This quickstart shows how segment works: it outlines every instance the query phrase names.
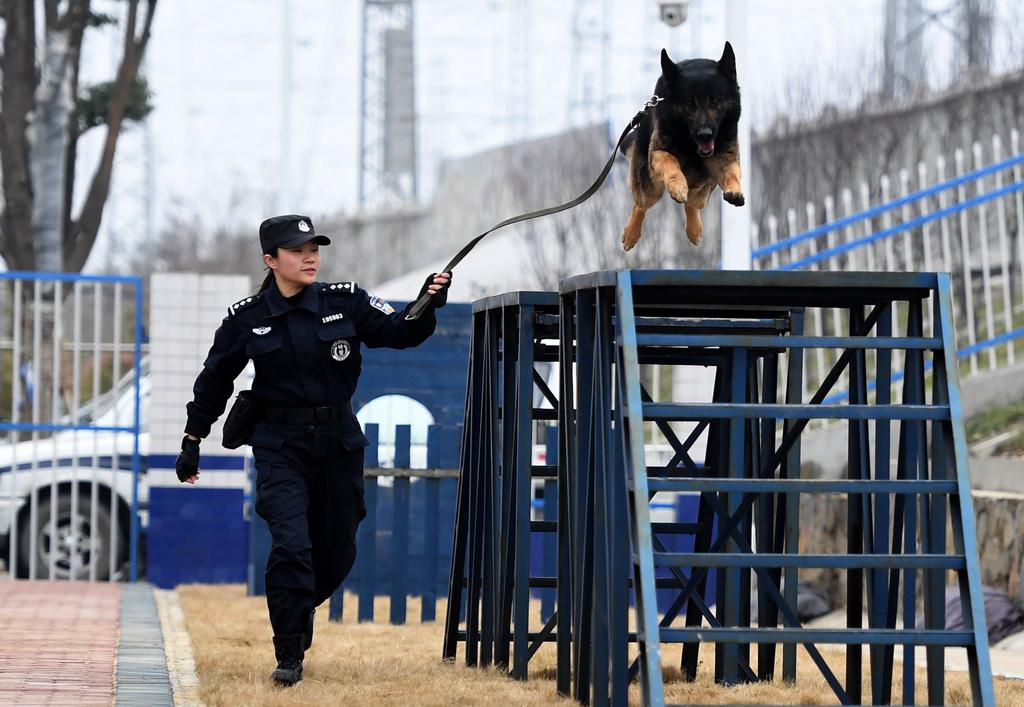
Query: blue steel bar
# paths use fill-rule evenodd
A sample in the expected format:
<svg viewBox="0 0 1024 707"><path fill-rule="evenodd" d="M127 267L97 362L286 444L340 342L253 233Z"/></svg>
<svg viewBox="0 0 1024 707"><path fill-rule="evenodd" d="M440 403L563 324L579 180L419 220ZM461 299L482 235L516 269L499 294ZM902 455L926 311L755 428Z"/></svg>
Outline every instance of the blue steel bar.
<svg viewBox="0 0 1024 707"><path fill-rule="evenodd" d="M134 333L134 364L133 427L131 508L130 513L130 581L135 582L138 578L138 556L139 514L138 485L141 468L141 459L139 445L141 406L141 383L143 320L143 278L135 277L130 280L133 284L135 296Z"/></svg>
<svg viewBox="0 0 1024 707"><path fill-rule="evenodd" d="M377 502L377 476L364 478L364 498L367 509L367 516L360 525L357 535L357 556L361 558L359 583L359 596L357 618L359 622L374 622L374 600L376 568ZM366 452L366 465L372 468L379 466L378 453L379 428L377 424L366 424L364 433L369 442Z"/></svg>
<svg viewBox="0 0 1024 707"><path fill-rule="evenodd" d="M889 494L877 494L872 497L860 496L865 516L865 550L879 555L884 554L889 544ZM868 572L868 615L869 627L873 629L886 627L887 576L884 571L872 570ZM885 482L890 478L891 455L890 451L891 425L890 420L875 420L875 478ZM891 404L892 350L879 348L876 357L875 378L876 404ZM884 690L884 650L872 645L869 650L872 703L881 704ZM892 340L893 311L888 307L879 319L876 330L879 339ZM906 333L921 337L922 331L909 328ZM918 356L920 352L907 350L907 357ZM907 306L919 306L920 301L912 301Z"/></svg>
<svg viewBox="0 0 1024 707"><path fill-rule="evenodd" d="M424 495L423 567L421 614L421 622L430 622L435 620L436 616L437 581L436 576L439 543L440 479L428 478L420 482L425 484ZM435 424L428 427L427 444L427 469L437 469L441 467L442 453L442 435L440 426Z"/></svg>
<svg viewBox="0 0 1024 707"><path fill-rule="evenodd" d="M959 495L950 498L954 545L956 552L967 555L967 571L958 573L964 625L973 629L973 645L967 648L972 697L976 704L995 705L994 692L982 593L982 579L977 551L977 539L967 460L967 448L956 358L952 345L954 333L952 313L950 275L939 272L937 285L939 324L943 338L951 345L944 348L941 364L942 374L947 381L945 399L951 411L951 435L955 462L956 478L960 488Z"/></svg>
<svg viewBox="0 0 1024 707"><path fill-rule="evenodd" d="M783 642L807 646L818 643L845 645L900 645L911 639L918 646L950 646L969 647L973 645L974 635L972 631L937 631L894 629L848 629L776 628L760 628L732 628L662 629L660 633L662 641L676 643L695 640L719 643L746 643Z"/></svg>
<svg viewBox="0 0 1024 707"><path fill-rule="evenodd" d="M390 555L391 571L390 623L394 625L404 624L406 620L409 542L410 492L410 479L406 477L394 477L393 482L393 518ZM395 469L408 469L411 465L411 427L407 423L395 427L394 463Z"/></svg>
<svg viewBox="0 0 1024 707"><path fill-rule="evenodd" d="M637 337L640 346L691 347L729 347L762 348L777 347L790 349L823 348L867 349L885 351L894 349L899 350L942 350L942 341L938 338L889 337L883 341L877 338L829 336L779 336L757 335L642 334Z"/></svg>
<svg viewBox="0 0 1024 707"><path fill-rule="evenodd" d="M895 554L847 554L843 555L827 554L806 554L793 555L781 553L748 554L743 552L721 553L672 553L654 552L654 565L666 567L718 567L739 568L768 567L884 569L894 567L923 570L932 569L957 570L966 569L966 560L963 555L937 555L919 554L910 556Z"/></svg>
<svg viewBox="0 0 1024 707"><path fill-rule="evenodd" d="M651 403L643 406L644 420L670 420L679 421L708 419L773 417L777 419L832 419L855 420L889 419L902 420L949 420L949 410L943 406L927 405L878 405L864 404L834 405L794 404L761 405L741 403Z"/></svg>
<svg viewBox="0 0 1024 707"><path fill-rule="evenodd" d="M642 410L634 317L633 288L630 272L619 273L616 291L616 368L618 379L619 403L623 409L625 424L622 430L624 435L623 458L633 490L631 502L630 529L631 545L640 557L633 564L633 583L638 637L643 637L639 643L641 687L644 705L664 705L664 689L661 669L660 632L658 624L651 537Z"/></svg>
<svg viewBox="0 0 1024 707"><path fill-rule="evenodd" d="M514 502L515 506L515 542L512 554L515 562L513 585L514 662L511 674L513 678L526 681L528 660L530 556L531 543L530 522L532 503L532 488L531 479L533 435L532 420L534 378L533 327L535 311L531 305L523 305L518 309L515 378L515 405L516 413L513 433L515 457L511 466L503 470L505 474L511 474L515 480ZM507 335L504 344L506 358L513 343ZM509 435L508 424L510 417L505 417L504 433ZM506 398L504 410L508 410L512 402ZM505 317L511 319L507 310Z"/></svg>
<svg viewBox="0 0 1024 707"><path fill-rule="evenodd" d="M739 491L751 493L799 493L808 494L831 493L855 493L884 494L901 493L954 494L958 492L956 481L930 480L817 479L721 479L707 476L706 478L650 479L647 484L651 491Z"/></svg>
<svg viewBox="0 0 1024 707"><path fill-rule="evenodd" d="M864 480L871 477L869 428L865 419L850 419L848 426L848 478ZM859 554L865 551L864 539L865 525L863 516L864 498L858 494L850 494L847 498L847 553ZM846 602L847 628L858 629L863 625L863 571L852 567L846 574L847 597ZM865 407L867 402L867 376L866 351L856 350L851 364L849 383L851 406ZM846 690L853 703L861 703L863 655L861 644L849 644L846 651ZM849 328L852 334L863 326L864 310L862 304L850 308L849 319ZM887 307L879 318L879 322L891 314L891 308Z"/></svg>
<svg viewBox="0 0 1024 707"><path fill-rule="evenodd" d="M799 493L788 493L781 497L776 510L775 548L789 554L799 553L800 497ZM785 454L780 471L780 477L796 480L801 478L801 459L800 434L807 421L785 420L783 428L783 441L778 450ZM787 354L787 376L785 400L787 404L798 404L802 402L804 380L803 355ZM809 402L813 404L820 403L831 387L839 378L846 363L852 356L852 351L848 348L840 356ZM783 647L782 670L783 681L796 681L796 645L786 643ZM784 601L792 607L797 604L797 569L791 568L782 573L785 578ZM793 308L790 332L795 336L803 336L806 313L804 308ZM762 470L762 476L771 476L777 463L774 454L767 467ZM773 603L771 613L771 627L778 624L778 608ZM858 335L866 335L869 330L864 328Z"/></svg>

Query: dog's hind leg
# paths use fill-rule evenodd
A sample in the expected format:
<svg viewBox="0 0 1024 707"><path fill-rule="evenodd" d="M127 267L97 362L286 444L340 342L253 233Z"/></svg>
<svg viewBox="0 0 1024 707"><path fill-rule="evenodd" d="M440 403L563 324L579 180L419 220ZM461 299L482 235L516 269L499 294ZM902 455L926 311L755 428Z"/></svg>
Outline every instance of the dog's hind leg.
<svg viewBox="0 0 1024 707"><path fill-rule="evenodd" d="M652 150L650 158L651 170L656 183L662 183L672 199L681 204L685 204L689 197L689 188L686 178L683 174L678 159L668 152L663 150Z"/></svg>
<svg viewBox="0 0 1024 707"><path fill-rule="evenodd" d="M684 206L686 220L685 231L690 242L695 246L700 245L702 234L702 224L700 212L707 204L711 194L715 187L714 183L709 179L703 182L695 184L690 191L690 198Z"/></svg>
<svg viewBox="0 0 1024 707"><path fill-rule="evenodd" d="M646 210L634 205L631 214L625 227L622 237L623 248L626 252L632 249L642 236L642 228L646 213Z"/></svg>
<svg viewBox="0 0 1024 707"><path fill-rule="evenodd" d="M699 208L688 203L684 207L686 219L685 231L690 242L696 247L700 244L702 233L702 223Z"/></svg>

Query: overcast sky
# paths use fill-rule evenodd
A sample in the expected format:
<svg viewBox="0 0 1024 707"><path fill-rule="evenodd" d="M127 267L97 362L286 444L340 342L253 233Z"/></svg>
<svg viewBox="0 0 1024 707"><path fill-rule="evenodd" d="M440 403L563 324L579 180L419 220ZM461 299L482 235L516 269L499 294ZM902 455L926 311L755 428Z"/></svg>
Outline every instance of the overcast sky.
<svg viewBox="0 0 1024 707"><path fill-rule="evenodd" d="M198 216L208 227L231 224L254 228L263 217L279 209L282 101L289 107L288 160L292 199L285 210L315 214L350 212L357 208L360 41L360 1L349 0L161 0L145 65L157 107L149 120L147 139L140 130L126 137L110 220L122 232L139 232L148 195L155 228L159 230L173 213ZM438 161L483 150L516 139L564 130L573 123L569 108L583 79L599 80L605 92L605 118L619 130L650 94L658 73L658 53L664 45L677 60L693 56L719 56L727 32L721 1L695 0L687 23L673 30L657 21L657 1L648 0L416 0L417 107L422 180L428 197ZM884 0L749 0L746 41L736 45L744 103L756 126L765 125L784 97L800 90L832 93L831 99L840 103L871 77L857 77L878 53ZM578 8L595 19L608 11L609 52L587 51L579 62L573 62L573 18ZM115 56L109 33L94 32L86 41L85 79L108 76ZM285 96L282 75L282 14L291 5L292 90Z"/></svg>

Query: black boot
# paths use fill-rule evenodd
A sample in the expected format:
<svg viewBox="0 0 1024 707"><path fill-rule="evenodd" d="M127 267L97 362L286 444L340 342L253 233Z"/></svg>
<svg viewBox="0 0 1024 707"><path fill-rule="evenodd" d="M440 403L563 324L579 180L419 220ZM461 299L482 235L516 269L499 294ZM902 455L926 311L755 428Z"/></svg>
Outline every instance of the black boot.
<svg viewBox="0 0 1024 707"><path fill-rule="evenodd" d="M276 683L287 686L295 685L302 678L303 642L303 634L289 634L291 635L274 636L273 640L276 658L278 662L277 669L273 672L271 677Z"/></svg>
<svg viewBox="0 0 1024 707"><path fill-rule="evenodd" d="M315 608L310 610L307 630L303 635L303 650L308 651L311 645L313 636L315 613Z"/></svg>

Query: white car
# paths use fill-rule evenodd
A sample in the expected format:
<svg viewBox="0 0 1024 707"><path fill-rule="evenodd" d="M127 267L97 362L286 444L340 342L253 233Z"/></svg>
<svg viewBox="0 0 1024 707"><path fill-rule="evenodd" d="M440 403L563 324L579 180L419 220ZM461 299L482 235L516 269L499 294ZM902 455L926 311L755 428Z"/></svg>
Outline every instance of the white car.
<svg viewBox="0 0 1024 707"><path fill-rule="evenodd" d="M23 438L31 434L22 432L22 442L0 444L0 547L6 564L15 563L18 577L51 578L66 579L119 579L127 576L132 485L133 433L102 430L65 430L33 440ZM77 425L98 428L132 427L134 416L134 372L129 372L111 391L83 405ZM138 502L141 524L149 497L142 475L146 468L148 447L147 404L149 381L144 360L140 386L140 413ZM61 425L71 425L71 419L63 419Z"/></svg>

